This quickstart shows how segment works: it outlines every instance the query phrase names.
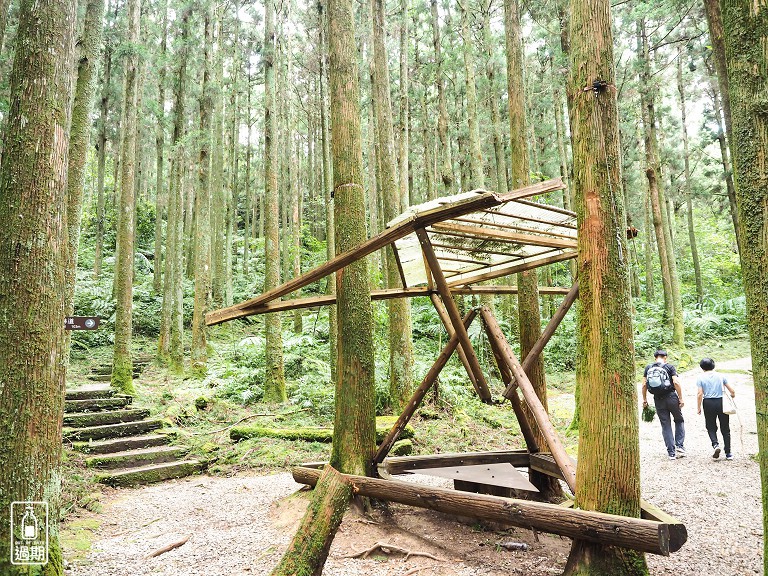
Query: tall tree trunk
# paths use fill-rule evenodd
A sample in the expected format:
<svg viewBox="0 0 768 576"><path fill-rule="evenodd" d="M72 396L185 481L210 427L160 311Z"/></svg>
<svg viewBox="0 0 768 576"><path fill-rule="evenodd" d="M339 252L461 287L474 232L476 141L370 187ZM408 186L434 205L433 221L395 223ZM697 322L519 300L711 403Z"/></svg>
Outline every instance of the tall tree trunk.
<svg viewBox="0 0 768 576"><path fill-rule="evenodd" d="M13 501L47 501L49 505L49 563L44 572L49 576L62 576L63 564L58 527L60 491L61 432L67 359L64 329L67 252L67 178L69 126L68 104L71 96L77 4L74 0L50 0L46 2L21 2L14 61L10 77L10 96L0 173L0 262L0 416L0 507L7 515ZM28 576L31 567L10 565L10 524L6 518L0 525L0 573L10 576Z"/></svg>
<svg viewBox="0 0 768 576"><path fill-rule="evenodd" d="M302 217L301 205L302 195L301 188L299 155L301 148L301 143L298 139L294 144L294 149L291 156L291 233L292 277L297 278L301 273L301 239ZM294 309L293 314L293 329L295 334L301 334L303 330L302 315L302 309ZM296 134L295 117L291 120L291 127L289 138L294 139L291 135ZM301 297L301 290L293 291L293 297L297 298Z"/></svg>
<svg viewBox="0 0 768 576"><path fill-rule="evenodd" d="M409 170L409 156L410 136L409 125L410 121L409 106L409 81L408 58L408 36L409 0L400 0L401 19L400 24L400 108L399 129L400 133L399 144L399 174L400 212L405 211L410 203Z"/></svg>
<svg viewBox="0 0 768 576"><path fill-rule="evenodd" d="M576 500L578 506L584 509L635 517L640 516L640 463L636 389L634 379L634 350L627 250L622 227L624 206L621 194L621 169L610 9L609 0L571 0L571 41L569 95L573 104L571 121L574 163L573 178L578 226L580 309L577 338L579 350L577 372L581 398L581 422L590 424L580 428ZM643 553L575 540L564 573L568 575L644 575L648 572ZM585 90L585 86L598 86L593 90Z"/></svg>
<svg viewBox="0 0 768 576"><path fill-rule="evenodd" d="M690 158L687 128L686 123L687 119L686 112L685 94L683 81L682 64L682 51L679 51L677 60L677 85L680 98L681 123L683 140L685 185L687 216L688 233L695 276L697 299L698 306L702 307L704 295L702 276L695 235L693 219L693 207L691 185Z"/></svg>
<svg viewBox="0 0 768 576"><path fill-rule="evenodd" d="M394 139L391 106L389 94L389 78L385 40L384 0L372 0L371 5L373 25L373 96L376 101L377 141L377 155L381 164L381 177L379 185L383 199L384 211L384 222L388 222L397 217L401 211L400 194L398 187L394 149ZM413 354L410 303L407 298L387 300L389 324L390 380L390 396L394 410L398 412L408 403L413 391ZM393 253L389 248L386 259L387 287L396 288L402 285L398 267Z"/></svg>
<svg viewBox="0 0 768 576"><path fill-rule="evenodd" d="M722 0L726 63L728 75L733 139L731 139L739 219L739 235L741 239L741 265L746 296L752 358L759 453L757 460L760 464L763 507L763 531L768 530L768 305L766 294L768 282L768 110L765 99L768 92L768 31L765 5L741 0ZM768 540L764 539L763 550L764 571L768 571Z"/></svg>
<svg viewBox="0 0 768 576"><path fill-rule="evenodd" d="M460 12L462 36L463 37L462 46L465 76L466 101L467 107L466 111L468 127L470 188L475 189L485 187L482 150L480 141L477 99L475 80L475 71L472 36L470 32L468 6L465 6L470 0L459 0L458 4Z"/></svg>
<svg viewBox="0 0 768 576"><path fill-rule="evenodd" d="M129 394L133 393L133 367L131 354L133 282L135 227L135 185L134 187L137 130L138 126L137 107L139 78L140 0L129 0L127 7L127 41L130 47L125 57L124 65L126 77L124 88L124 116L123 143L121 151L120 208L117 238L118 247L115 268L116 305L115 320L115 334L111 386L117 390Z"/></svg>
<svg viewBox="0 0 768 576"><path fill-rule="evenodd" d="M644 224L646 237L645 248L645 264L646 286L646 300L653 303L655 296L653 266L653 259L652 255L653 247L652 217L651 215L652 209L650 203L650 195L645 195L644 208L644 212L645 220Z"/></svg>
<svg viewBox="0 0 768 576"><path fill-rule="evenodd" d="M510 159L512 187L517 188L530 184L529 176L528 151L526 141L525 100L523 86L523 57L520 22L517 0L504 0L504 17L507 64L508 97L510 132ZM519 287L518 304L521 356L525 358L541 335L541 325L537 273L536 269L518 274L517 281ZM546 410L547 404L546 381L542 354L526 373ZM542 498L549 499L563 494L559 482L546 475L531 470L530 481L539 488ZM539 446L546 446L546 441L537 426L535 432ZM529 422L536 422L526 403L525 408L526 416Z"/></svg>
<svg viewBox="0 0 768 576"><path fill-rule="evenodd" d="M112 53L112 40L108 37L105 42L103 76L100 109L100 115L98 125L97 195L96 232L94 264L94 278L100 278L103 256L103 244L105 217L105 185L107 134L107 119L109 107Z"/></svg>
<svg viewBox="0 0 768 576"><path fill-rule="evenodd" d="M488 84L489 98L493 136L493 143L496 168L496 176L495 185L498 193L506 192L509 187L507 181L507 166L504 151L504 145L502 133L501 117L496 84L497 69L494 59L493 41L491 33L490 16L493 6L494 0L486 0L482 10L483 14L482 28L483 50L486 61L486 75Z"/></svg>
<svg viewBox="0 0 768 576"><path fill-rule="evenodd" d="M335 393L336 400L331 465L343 473L369 475L375 443L373 318L370 297L367 259L362 258L336 273L338 319L338 363ZM367 237L365 222L365 197L363 185L362 142L360 124L360 98L358 60L352 0L329 0L328 7L329 24L330 90L333 170L335 198L334 214L336 251L340 254L362 243Z"/></svg>
<svg viewBox="0 0 768 576"><path fill-rule="evenodd" d="M239 173L239 131L240 123L239 100L239 81L241 61L239 1L235 0L233 4L233 20L234 32L231 46L232 50L230 76L231 85L228 116L230 120L230 136L229 157L231 172L228 180L229 190L226 201L226 253L225 264L226 268L225 291L225 304L230 307L233 303L233 274L235 267L233 260L235 253L233 247L237 226L237 220L239 201L238 177Z"/></svg>
<svg viewBox="0 0 768 576"><path fill-rule="evenodd" d="M165 92L167 37L168 0L163 1L162 36L158 66L158 98L156 140L156 204L155 237L153 280L153 288L156 294L162 290L162 275L165 259L162 238L162 231L163 217L167 210L168 198L166 190L164 173L165 155Z"/></svg>
<svg viewBox="0 0 768 576"><path fill-rule="evenodd" d="M267 2L265 21L264 67L265 89L264 93L265 143L264 168L265 178L264 234L265 238L265 275L264 288L265 292L280 285L280 254L278 224L279 220L278 163L277 118L275 87L275 16L272 2ZM266 314L265 325L266 351L266 367L264 389L264 400L268 402L283 402L287 400L285 384L280 313Z"/></svg>
<svg viewBox="0 0 768 576"><path fill-rule="evenodd" d="M721 0L703 0L714 60L716 75L722 100L727 139L730 146L734 145L733 139L731 105L729 87L728 68L726 62L726 51L724 35L723 16L721 10Z"/></svg>
<svg viewBox="0 0 768 576"><path fill-rule="evenodd" d="M74 296L81 225L83 191L85 180L85 168L90 139L91 125L90 117L93 106L93 95L95 90L97 64L102 36L104 12L104 0L88 0L82 34L77 45L79 49L78 54L77 78L72 109L68 161L67 204L68 246L67 276L66 281L67 290L66 313L72 315L74 307Z"/></svg>
<svg viewBox="0 0 768 576"><path fill-rule="evenodd" d="M211 249L210 236L210 156L211 134L211 112L213 101L210 79L212 67L213 33L212 8L206 7L204 19L204 61L202 85L199 101L200 113L200 140L198 173L199 184L195 199L195 211L197 222L195 229L195 271L194 278L195 284L192 335L191 357L193 370L204 373L206 369L207 357L207 348L205 315L208 310L210 283Z"/></svg>
<svg viewBox="0 0 768 576"><path fill-rule="evenodd" d="M251 184L252 127L251 110L251 98L252 76L250 56L246 60L247 71L246 104L247 141L245 151L245 184L244 188L245 204L243 242L243 259L242 268L243 276L248 276L249 269L250 249L250 241L257 200L255 193L255 188ZM248 55L252 54L252 47L249 42Z"/></svg>
<svg viewBox="0 0 768 576"><path fill-rule="evenodd" d="M222 29L221 13L217 11L216 46L216 53L214 65L214 109L212 122L213 126L212 163L211 179L212 215L212 306L223 306L226 301L226 280L227 276L226 261L226 188L224 180L224 143L223 78L223 59L224 43Z"/></svg>
<svg viewBox="0 0 768 576"><path fill-rule="evenodd" d="M320 61L320 77L319 81L320 95L320 109L322 160L322 180L325 209L326 254L328 261L336 255L335 246L334 215L333 200L333 179L330 152L330 135L329 131L327 93L328 88L326 31L328 24L326 15L325 0L320 0L318 4ZM337 306L332 304L329 308L329 341L331 376L331 382L337 382ZM330 294L336 294L336 286L335 277L329 277L326 292Z"/></svg>
<svg viewBox="0 0 768 576"><path fill-rule="evenodd" d="M443 62L437 0L430 0L433 36L433 45L435 61L435 81L438 92L438 135L440 143L440 167L442 186L441 195L451 195L455 193L455 185L451 155L451 147L448 132L448 113L443 74Z"/></svg>

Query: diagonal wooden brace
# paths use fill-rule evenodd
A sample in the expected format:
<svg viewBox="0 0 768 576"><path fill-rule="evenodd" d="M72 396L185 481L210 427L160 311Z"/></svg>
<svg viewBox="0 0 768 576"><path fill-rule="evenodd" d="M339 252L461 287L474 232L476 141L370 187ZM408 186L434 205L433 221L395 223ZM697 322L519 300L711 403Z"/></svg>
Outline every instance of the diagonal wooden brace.
<svg viewBox="0 0 768 576"><path fill-rule="evenodd" d="M489 404L492 400L491 394L481 369L478 358L472 345L466 329L463 324L459 310L454 301L446 280L428 236L424 228L418 228L416 232L424 255L428 264L437 289L466 356L471 370L475 377L475 388L482 401Z"/></svg>
<svg viewBox="0 0 768 576"><path fill-rule="evenodd" d="M488 328L489 332L499 347L503 360L514 377L530 409L555 461L558 465L569 488L575 495L576 489L576 475L575 464L565 450L553 425L544 407L536 394L535 390L504 336L496 320L487 307L482 307L481 312L483 320Z"/></svg>

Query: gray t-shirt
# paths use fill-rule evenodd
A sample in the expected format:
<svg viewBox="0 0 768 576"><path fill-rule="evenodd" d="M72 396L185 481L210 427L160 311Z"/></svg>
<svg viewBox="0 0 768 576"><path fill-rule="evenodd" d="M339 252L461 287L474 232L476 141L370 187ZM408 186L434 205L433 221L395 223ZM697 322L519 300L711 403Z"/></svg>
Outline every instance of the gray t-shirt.
<svg viewBox="0 0 768 576"><path fill-rule="evenodd" d="M721 398L723 395L723 385L727 383L727 379L723 376L715 371L705 371L697 380L697 387L703 390L703 398Z"/></svg>

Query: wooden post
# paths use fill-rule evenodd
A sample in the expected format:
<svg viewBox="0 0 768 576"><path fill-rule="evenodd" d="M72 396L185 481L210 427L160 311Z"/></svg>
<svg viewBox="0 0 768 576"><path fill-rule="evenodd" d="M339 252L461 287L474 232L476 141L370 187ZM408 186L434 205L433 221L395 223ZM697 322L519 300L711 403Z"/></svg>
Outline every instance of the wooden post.
<svg viewBox="0 0 768 576"><path fill-rule="evenodd" d="M470 494L449 489L432 487L394 479L385 480L359 476L345 476L359 495L435 510L446 513L488 520L565 536L572 538L662 555L677 551L685 541L685 535L681 538L670 539L670 525L666 523L583 510L566 508L558 505L486 495ZM292 470L293 478L299 483L314 485L322 474L320 470L304 467L297 467Z"/></svg>
<svg viewBox="0 0 768 576"><path fill-rule="evenodd" d="M449 338L453 337L455 333L447 312L440 299L436 294L433 293L429 295L432 302L438 315L442 322L448 334ZM468 375L473 385L477 391L477 382L468 359L461 345L456 346L456 352Z"/></svg>
<svg viewBox="0 0 768 576"><path fill-rule="evenodd" d="M423 228L418 228L416 232L424 255L429 265L436 287L445 307L451 322L457 334L461 345L467 357L470 367L476 378L475 388L482 401L486 403L491 403L491 394L486 382L476 354L472 346L467 331L462 322L459 310L452 298L451 293L427 234Z"/></svg>
<svg viewBox="0 0 768 576"><path fill-rule="evenodd" d="M563 477L572 492L576 493L576 470L573 462L566 452L545 410L525 372L515 356L495 319L487 307L483 307L480 312L489 332L489 337L496 341L502 356L502 360L506 363L516 380L543 436L546 440L551 453L563 473Z"/></svg>
<svg viewBox="0 0 768 576"><path fill-rule="evenodd" d="M375 455L373 463L373 470L384 460L399 436L419 406L430 387L434 384L442 369L449 360L459 341L458 335L454 332L449 340L415 392L397 421L379 447ZM462 325L468 328L478 313L472 309L465 317Z"/></svg>
<svg viewBox="0 0 768 576"><path fill-rule="evenodd" d="M572 305L578 296L578 279L572 287L555 313L550 319L540 337L531 349L523 361L522 366L523 371L527 373L533 363L534 364ZM516 382L513 376L511 381L507 383L507 387L503 395L507 398L512 399L512 395L515 394Z"/></svg>
<svg viewBox="0 0 768 576"><path fill-rule="evenodd" d="M272 572L270 576L292 576L299 574L310 576L318 576L322 573L324 564L334 537L349 503L353 489L349 477L341 474L328 464L322 471L318 470L315 480L316 487L310 503L299 527L282 559Z"/></svg>

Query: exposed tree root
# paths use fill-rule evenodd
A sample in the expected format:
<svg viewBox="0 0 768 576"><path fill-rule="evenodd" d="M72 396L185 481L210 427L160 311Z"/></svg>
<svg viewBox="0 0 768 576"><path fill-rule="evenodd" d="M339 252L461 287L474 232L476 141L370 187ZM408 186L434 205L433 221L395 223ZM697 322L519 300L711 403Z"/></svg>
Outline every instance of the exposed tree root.
<svg viewBox="0 0 768 576"><path fill-rule="evenodd" d="M408 560L411 556L426 557L441 562L445 562L446 560L425 552L414 551L384 542L378 542L368 549L349 555L341 557L344 558L362 558L364 559L377 550L379 550L385 554L400 553L405 555L404 560Z"/></svg>

